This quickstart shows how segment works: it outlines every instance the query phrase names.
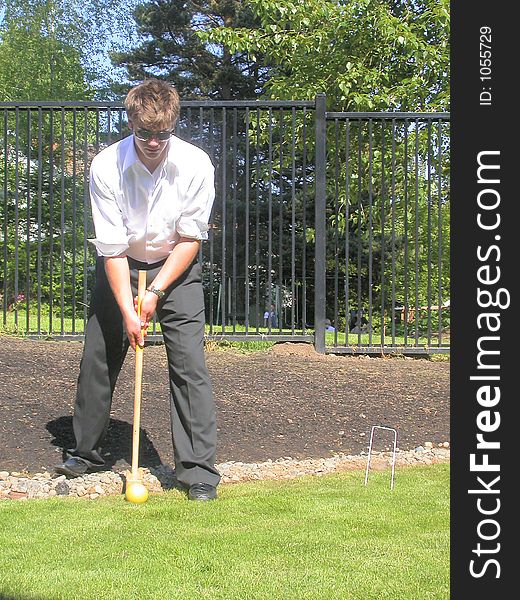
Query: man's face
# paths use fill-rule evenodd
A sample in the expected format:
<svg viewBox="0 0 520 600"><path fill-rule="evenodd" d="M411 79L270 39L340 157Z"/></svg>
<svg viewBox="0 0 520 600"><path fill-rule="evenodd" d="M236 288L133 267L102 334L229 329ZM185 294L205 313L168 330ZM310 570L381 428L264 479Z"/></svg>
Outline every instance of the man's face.
<svg viewBox="0 0 520 600"><path fill-rule="evenodd" d="M138 119L134 118L133 120L129 120L129 125L134 134L134 141L138 154L142 158L144 157L146 160L155 162L163 158L167 150L169 140L173 131L173 126L165 129L158 128L151 130L145 128L140 124Z"/></svg>

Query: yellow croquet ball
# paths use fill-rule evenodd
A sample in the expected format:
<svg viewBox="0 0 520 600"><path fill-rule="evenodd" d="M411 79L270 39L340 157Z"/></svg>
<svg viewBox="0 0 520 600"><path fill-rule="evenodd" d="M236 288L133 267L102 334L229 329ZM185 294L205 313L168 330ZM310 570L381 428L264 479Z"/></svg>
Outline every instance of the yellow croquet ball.
<svg viewBox="0 0 520 600"><path fill-rule="evenodd" d="M148 491L146 487L141 483L133 483L128 486L126 490L125 497L127 501L138 504L146 502L148 499Z"/></svg>

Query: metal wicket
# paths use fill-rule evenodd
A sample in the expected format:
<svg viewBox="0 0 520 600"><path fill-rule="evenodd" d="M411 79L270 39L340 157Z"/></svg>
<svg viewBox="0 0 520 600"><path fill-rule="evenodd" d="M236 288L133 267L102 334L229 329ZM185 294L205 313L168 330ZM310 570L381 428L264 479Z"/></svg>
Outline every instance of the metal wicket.
<svg viewBox="0 0 520 600"><path fill-rule="evenodd" d="M395 465L397 442L397 433L396 429L385 426L376 426L378 425L372 427L371 431L367 464L366 468L365 479L365 485L367 485L368 481L369 472L371 457L374 433L376 429L380 429L392 431L394 435L393 453L392 460L391 483L391 491L394 487Z"/></svg>

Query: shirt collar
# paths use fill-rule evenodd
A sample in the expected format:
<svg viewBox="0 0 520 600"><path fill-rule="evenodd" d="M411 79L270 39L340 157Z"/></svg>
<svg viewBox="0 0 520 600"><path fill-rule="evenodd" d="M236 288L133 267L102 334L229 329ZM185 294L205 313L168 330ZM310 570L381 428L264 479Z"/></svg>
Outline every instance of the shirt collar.
<svg viewBox="0 0 520 600"><path fill-rule="evenodd" d="M122 168L123 174L137 163L142 164L137 154L134 143L134 135L132 134L123 140L127 147L123 149L123 161ZM175 167L176 163L175 158L175 142L176 138L173 134L169 142L168 149L163 165L163 169L168 165Z"/></svg>
<svg viewBox="0 0 520 600"><path fill-rule="evenodd" d="M126 152L123 152L123 160L122 169L123 173L132 167L138 161L138 157L135 149L134 142L134 138L133 134L123 140L122 145L122 149L126 150ZM123 147L126 146L126 148Z"/></svg>
<svg viewBox="0 0 520 600"><path fill-rule="evenodd" d="M169 141L169 145L167 155L163 164L163 168L177 169L178 161L176 157L178 154L177 144L178 138L174 135L172 135Z"/></svg>

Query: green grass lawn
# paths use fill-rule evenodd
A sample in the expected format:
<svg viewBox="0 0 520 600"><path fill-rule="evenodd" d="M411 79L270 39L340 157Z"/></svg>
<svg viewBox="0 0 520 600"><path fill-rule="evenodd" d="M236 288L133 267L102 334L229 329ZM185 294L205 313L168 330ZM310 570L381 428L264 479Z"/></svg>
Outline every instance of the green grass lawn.
<svg viewBox="0 0 520 600"><path fill-rule="evenodd" d="M215 502L196 504L177 491L153 495L145 505L131 505L119 496L90 501L67 498L25 501L3 501L0 505L0 598L27 600L179 599L190 598L233 600L265 599L404 600L449 599L449 464L397 469L395 488L391 492L389 471L371 473L368 486L364 486L364 472L357 471L320 477L312 476L286 481L268 481L220 486L220 498Z"/></svg>
<svg viewBox="0 0 520 600"><path fill-rule="evenodd" d="M12 312L6 312L5 321L0 324L0 333L15 335L39 334L43 337L48 337L73 334L82 335L84 331L84 321L82 316L74 319L56 314L50 320L48 311L41 314L39 322L37 314L30 312L28 324L26 309L21 307L16 315ZM381 346L381 335L375 331L371 336L367 334L348 334L348 346ZM235 348L246 351L268 350L275 342L259 341L229 342L223 340L215 343L221 344L226 348L230 343ZM415 330L410 326L405 343L404 335L396 335L394 339L387 333L384 340L385 344L393 344L398 346L411 345L416 345ZM213 336L226 335L243 335L246 341L246 329L244 325L237 324L234 328L230 325L226 326L224 332L221 325L214 325L211 333ZM346 342L346 332L326 332L326 346L344 346ZM417 341L417 346L438 346L438 341L433 330L430 341L421 331ZM252 326L248 330L248 335L269 335L269 330L264 327L257 328ZM273 334L291 336L292 329L273 329ZM157 322L155 332L160 335L160 326ZM306 335L313 335L315 330L306 330ZM443 344L449 343L449 337L443 337ZM206 324L206 334L210 334L210 327ZM149 335L153 334L152 328L149 328Z"/></svg>

